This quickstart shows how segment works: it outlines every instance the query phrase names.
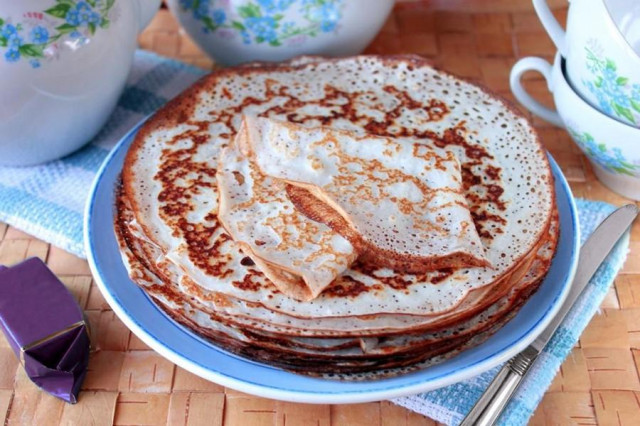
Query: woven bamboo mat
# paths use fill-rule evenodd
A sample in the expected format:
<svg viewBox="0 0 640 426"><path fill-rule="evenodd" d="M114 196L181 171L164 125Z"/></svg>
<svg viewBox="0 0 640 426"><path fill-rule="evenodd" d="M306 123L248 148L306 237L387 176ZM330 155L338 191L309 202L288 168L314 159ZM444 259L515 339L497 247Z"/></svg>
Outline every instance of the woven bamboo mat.
<svg viewBox="0 0 640 426"><path fill-rule="evenodd" d="M83 392L77 405L68 405L41 392L27 379L6 341L0 336L0 416L6 424L42 425L55 424L101 424L136 425L147 424L206 425L278 425L357 426L434 425L433 421L386 402L351 405L308 405L278 402L246 395L203 380L174 365L151 350L127 329L112 312L93 282L86 262L0 223L0 264L10 265L30 256L40 256L71 290L87 313L96 339ZM367 50L371 53L417 53L428 57L444 69L481 82L507 98L513 99L508 87L508 73L516 58L536 54L551 60L554 49L533 12L530 0L419 0L400 3L373 44ZM640 424L640 231L640 223L633 228L630 254L622 273L616 280L598 315L594 318L569 357L531 420L532 425L581 425ZM589 165L565 132L533 117L543 142L560 164L576 196L622 204L626 200L610 192L597 181ZM142 47L207 68L214 66L186 36L166 10L161 10L140 39ZM551 105L545 82L537 76L530 76L525 84L537 97ZM549 0L560 20L566 17L566 1Z"/></svg>

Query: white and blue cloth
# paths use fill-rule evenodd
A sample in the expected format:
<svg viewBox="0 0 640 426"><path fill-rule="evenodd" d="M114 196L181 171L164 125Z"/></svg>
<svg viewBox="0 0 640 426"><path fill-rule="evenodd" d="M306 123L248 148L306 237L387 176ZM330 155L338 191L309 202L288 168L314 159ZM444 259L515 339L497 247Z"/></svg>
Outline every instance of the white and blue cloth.
<svg viewBox="0 0 640 426"><path fill-rule="evenodd" d="M116 109L101 132L81 150L62 159L33 167L0 167L0 220L43 240L81 257L85 257L83 242L83 214L86 200L94 178L102 162L112 148L132 127L205 74L203 70L144 51L138 51L128 83ZM628 240L621 241L598 271L572 311L555 335L551 344L541 355L535 367L527 376L499 423L506 425L526 424L559 368L598 307L626 257ZM393 402L447 424L458 424L497 373L497 368L472 379L430 392L397 399ZM582 237L588 236L614 207L606 203L577 200Z"/></svg>

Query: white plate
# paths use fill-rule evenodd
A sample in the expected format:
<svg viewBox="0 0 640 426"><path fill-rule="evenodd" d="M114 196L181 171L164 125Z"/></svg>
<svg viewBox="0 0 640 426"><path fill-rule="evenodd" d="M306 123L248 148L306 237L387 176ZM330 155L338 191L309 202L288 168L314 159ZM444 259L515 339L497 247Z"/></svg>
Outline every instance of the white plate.
<svg viewBox="0 0 640 426"><path fill-rule="evenodd" d="M557 164L550 158L554 176L560 220L560 236L557 252L545 280L537 291L514 318L484 343L438 365L397 377L364 382L341 382L307 377L288 372L236 356L222 350L175 322L162 312L129 277L121 259L114 231L114 201L115 189L127 150L135 135L137 128L124 137L106 160L98 174L87 205L85 217L85 242L89 263L95 279L103 295L119 318L146 344L174 363L204 378L236 390L264 397L297 402L320 403L352 403L387 399L434 389L475 376L505 361L525 348L545 327L562 304L574 275L579 249L579 234L576 209L569 187Z"/></svg>

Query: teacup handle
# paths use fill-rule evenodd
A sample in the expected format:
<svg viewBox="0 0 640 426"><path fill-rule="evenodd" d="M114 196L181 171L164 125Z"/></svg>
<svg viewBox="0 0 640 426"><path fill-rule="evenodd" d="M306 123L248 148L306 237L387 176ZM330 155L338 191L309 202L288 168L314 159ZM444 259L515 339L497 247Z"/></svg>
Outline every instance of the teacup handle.
<svg viewBox="0 0 640 426"><path fill-rule="evenodd" d="M544 77L550 90L553 91L552 86L552 65L542 58L532 57L527 57L519 60L512 68L510 74L510 86L513 93L517 100L531 112L545 120L560 127L564 127L564 123L556 111L545 107L532 97L524 88L521 82L521 78L524 73L531 70L540 72Z"/></svg>
<svg viewBox="0 0 640 426"><path fill-rule="evenodd" d="M538 16L543 26L554 43L563 56L567 57L566 35L564 30L551 11L546 0L533 0L533 5Z"/></svg>

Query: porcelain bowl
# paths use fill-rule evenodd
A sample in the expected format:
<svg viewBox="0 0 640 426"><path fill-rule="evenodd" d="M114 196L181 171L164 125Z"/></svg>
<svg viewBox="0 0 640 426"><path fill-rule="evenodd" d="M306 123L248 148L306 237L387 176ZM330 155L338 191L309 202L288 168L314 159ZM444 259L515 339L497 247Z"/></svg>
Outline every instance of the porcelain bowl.
<svg viewBox="0 0 640 426"><path fill-rule="evenodd" d="M383 25L393 6L395 0L168 0L169 7L185 30L205 52L217 62L227 66L253 61L282 61L301 55L346 56L360 53L373 39Z"/></svg>

